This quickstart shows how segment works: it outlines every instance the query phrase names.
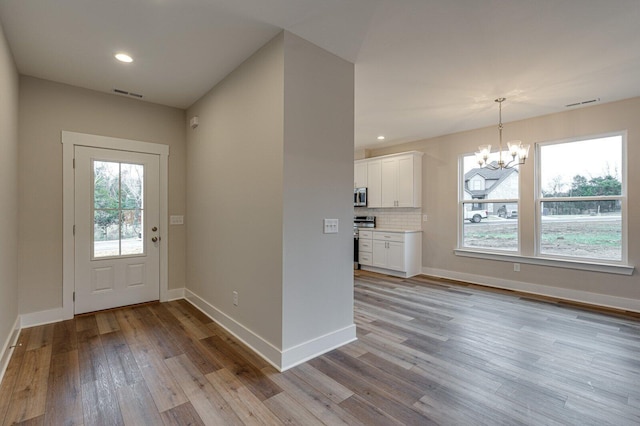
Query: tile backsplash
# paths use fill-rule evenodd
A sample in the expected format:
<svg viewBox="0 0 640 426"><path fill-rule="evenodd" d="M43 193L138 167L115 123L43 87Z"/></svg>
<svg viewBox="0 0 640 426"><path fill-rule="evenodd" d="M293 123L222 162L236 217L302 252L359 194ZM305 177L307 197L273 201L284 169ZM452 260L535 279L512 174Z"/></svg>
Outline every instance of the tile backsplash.
<svg viewBox="0 0 640 426"><path fill-rule="evenodd" d="M419 208L372 208L356 207L354 210L354 215L361 216L376 216L376 227L380 228L404 230L422 230L422 224L421 220L422 214L422 210Z"/></svg>

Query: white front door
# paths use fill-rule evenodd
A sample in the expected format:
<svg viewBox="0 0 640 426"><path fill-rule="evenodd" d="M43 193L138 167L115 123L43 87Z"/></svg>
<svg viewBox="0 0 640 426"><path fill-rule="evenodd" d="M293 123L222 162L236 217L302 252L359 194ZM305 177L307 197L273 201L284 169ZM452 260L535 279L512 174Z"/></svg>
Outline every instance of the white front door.
<svg viewBox="0 0 640 426"><path fill-rule="evenodd" d="M83 313L155 300L159 300L159 155L79 146L75 146L75 314Z"/></svg>

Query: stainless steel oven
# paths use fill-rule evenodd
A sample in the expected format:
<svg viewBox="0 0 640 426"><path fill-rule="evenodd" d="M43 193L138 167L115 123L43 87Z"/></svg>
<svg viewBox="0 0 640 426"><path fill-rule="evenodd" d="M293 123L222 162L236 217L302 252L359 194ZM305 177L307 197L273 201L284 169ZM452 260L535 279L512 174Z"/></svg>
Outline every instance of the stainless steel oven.
<svg viewBox="0 0 640 426"><path fill-rule="evenodd" d="M359 233L358 228L354 226L354 269L359 269Z"/></svg>
<svg viewBox="0 0 640 426"><path fill-rule="evenodd" d="M359 260L359 228L375 228L376 219L375 216L354 216L354 269L360 269Z"/></svg>

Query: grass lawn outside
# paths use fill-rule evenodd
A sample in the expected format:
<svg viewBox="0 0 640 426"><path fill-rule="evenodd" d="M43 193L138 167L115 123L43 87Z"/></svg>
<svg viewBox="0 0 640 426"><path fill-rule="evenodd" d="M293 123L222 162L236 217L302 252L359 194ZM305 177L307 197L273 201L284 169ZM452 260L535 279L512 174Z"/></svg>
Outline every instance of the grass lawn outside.
<svg viewBox="0 0 640 426"><path fill-rule="evenodd" d="M622 225L620 216L579 216L555 216L551 218L543 218L541 230L541 245L540 250L542 255L548 255L619 261L622 255ZM487 220L478 224L464 223L464 247L473 248L518 252L518 219L513 219L501 220Z"/></svg>

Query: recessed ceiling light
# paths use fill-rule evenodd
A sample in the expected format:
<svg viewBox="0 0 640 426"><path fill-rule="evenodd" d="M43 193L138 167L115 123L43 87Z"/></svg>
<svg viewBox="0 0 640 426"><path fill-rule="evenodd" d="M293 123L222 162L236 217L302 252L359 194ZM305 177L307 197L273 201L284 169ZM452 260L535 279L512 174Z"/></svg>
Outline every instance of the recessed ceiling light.
<svg viewBox="0 0 640 426"><path fill-rule="evenodd" d="M379 140L385 140L385 136L381 135L376 138Z"/></svg>
<svg viewBox="0 0 640 426"><path fill-rule="evenodd" d="M133 61L133 58L130 56L124 53L119 53L115 54L115 56L116 59L122 62L129 63Z"/></svg>

